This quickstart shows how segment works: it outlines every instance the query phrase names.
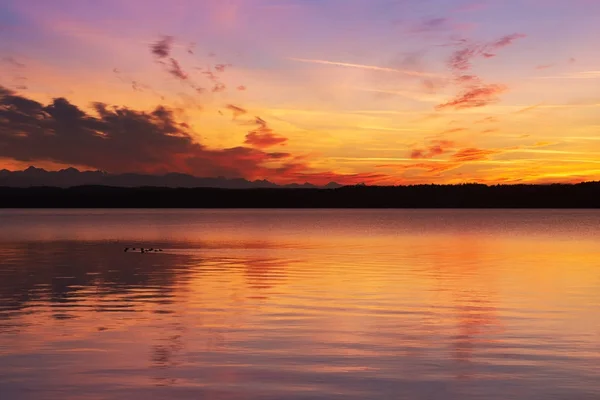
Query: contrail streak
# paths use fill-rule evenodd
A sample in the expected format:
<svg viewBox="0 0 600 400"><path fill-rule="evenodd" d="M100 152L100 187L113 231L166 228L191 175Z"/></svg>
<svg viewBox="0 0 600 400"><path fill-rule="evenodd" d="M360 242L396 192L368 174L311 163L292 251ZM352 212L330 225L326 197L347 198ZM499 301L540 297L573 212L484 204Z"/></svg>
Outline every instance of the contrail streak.
<svg viewBox="0 0 600 400"><path fill-rule="evenodd" d="M363 69L371 70L394 73L398 73L417 77L421 77L438 78L442 76L436 74L409 70L405 70L383 67L368 65L356 64L350 63L338 62L323 60L310 59L296 58L287 58L290 60L307 63L329 65Z"/></svg>

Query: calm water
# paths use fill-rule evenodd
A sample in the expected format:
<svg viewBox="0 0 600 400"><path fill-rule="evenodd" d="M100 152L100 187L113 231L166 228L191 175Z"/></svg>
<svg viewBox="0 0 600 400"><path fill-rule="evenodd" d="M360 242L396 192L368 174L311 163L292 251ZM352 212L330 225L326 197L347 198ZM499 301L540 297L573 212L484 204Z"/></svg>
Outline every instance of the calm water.
<svg viewBox="0 0 600 400"><path fill-rule="evenodd" d="M363 211L245 211L12 210L0 212L0 399L415 399L470 400L600 399L600 211ZM143 254L123 253L124 246L161 247L164 253Z"/></svg>

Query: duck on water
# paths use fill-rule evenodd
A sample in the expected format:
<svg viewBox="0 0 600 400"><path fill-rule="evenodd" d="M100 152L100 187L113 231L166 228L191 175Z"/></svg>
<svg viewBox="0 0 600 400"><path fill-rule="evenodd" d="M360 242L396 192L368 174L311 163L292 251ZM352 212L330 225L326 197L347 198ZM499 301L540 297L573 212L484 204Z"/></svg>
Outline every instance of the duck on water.
<svg viewBox="0 0 600 400"><path fill-rule="evenodd" d="M141 248L135 248L126 247L124 250L124 252L130 252L148 253L157 252L161 252L164 250L160 249L148 248L149 249Z"/></svg>

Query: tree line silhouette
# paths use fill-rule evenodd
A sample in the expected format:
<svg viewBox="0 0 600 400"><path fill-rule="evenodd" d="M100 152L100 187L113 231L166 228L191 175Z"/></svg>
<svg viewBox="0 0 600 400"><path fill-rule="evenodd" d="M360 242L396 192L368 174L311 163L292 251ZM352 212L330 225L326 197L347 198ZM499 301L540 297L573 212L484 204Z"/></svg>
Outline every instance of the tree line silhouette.
<svg viewBox="0 0 600 400"><path fill-rule="evenodd" d="M332 189L311 189L267 188L240 189L143 187L131 188L99 186L80 186L67 188L43 187L16 188L12 187L0 187L0 207L5 208L600 208L600 182L588 182L579 184L519 185L489 185L477 184L393 186L348 186Z"/></svg>

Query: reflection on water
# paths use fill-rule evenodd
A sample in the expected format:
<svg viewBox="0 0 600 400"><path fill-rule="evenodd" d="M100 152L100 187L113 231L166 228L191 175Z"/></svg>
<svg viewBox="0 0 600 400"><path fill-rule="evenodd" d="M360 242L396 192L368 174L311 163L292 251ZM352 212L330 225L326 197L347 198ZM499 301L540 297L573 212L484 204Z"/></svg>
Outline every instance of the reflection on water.
<svg viewBox="0 0 600 400"><path fill-rule="evenodd" d="M0 387L1 399L122 399L126 398L239 399L595 399L600 398L600 213L593 211L290 211L152 211L45 210L0 212ZM143 254L122 252L126 246L161 247L164 253Z"/></svg>

